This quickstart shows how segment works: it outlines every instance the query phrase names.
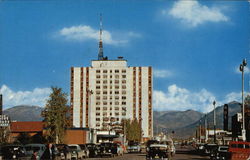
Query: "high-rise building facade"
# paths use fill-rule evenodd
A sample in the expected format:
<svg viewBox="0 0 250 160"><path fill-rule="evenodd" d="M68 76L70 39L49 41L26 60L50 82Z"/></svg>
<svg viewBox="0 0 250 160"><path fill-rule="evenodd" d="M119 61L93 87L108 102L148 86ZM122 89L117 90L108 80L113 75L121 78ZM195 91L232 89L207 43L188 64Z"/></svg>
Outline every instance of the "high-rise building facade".
<svg viewBox="0 0 250 160"><path fill-rule="evenodd" d="M153 80L152 73L152 67L127 67L127 61L120 57L116 60L109 60L105 59L97 60L93 60L90 67L71 67L71 95L72 121L74 127L86 127L98 129L109 129L110 122L121 122L122 119L137 119L141 125L143 132L143 137L153 137L153 124L152 101Z"/></svg>

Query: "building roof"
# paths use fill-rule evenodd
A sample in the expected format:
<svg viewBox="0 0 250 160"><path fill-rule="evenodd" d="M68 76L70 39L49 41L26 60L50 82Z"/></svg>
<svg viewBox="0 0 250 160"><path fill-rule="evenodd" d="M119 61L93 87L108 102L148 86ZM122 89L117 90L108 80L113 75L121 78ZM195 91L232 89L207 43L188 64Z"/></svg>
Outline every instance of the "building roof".
<svg viewBox="0 0 250 160"><path fill-rule="evenodd" d="M11 132L42 132L43 128L43 122L41 121L23 121L19 122L11 122L11 128L10 126Z"/></svg>

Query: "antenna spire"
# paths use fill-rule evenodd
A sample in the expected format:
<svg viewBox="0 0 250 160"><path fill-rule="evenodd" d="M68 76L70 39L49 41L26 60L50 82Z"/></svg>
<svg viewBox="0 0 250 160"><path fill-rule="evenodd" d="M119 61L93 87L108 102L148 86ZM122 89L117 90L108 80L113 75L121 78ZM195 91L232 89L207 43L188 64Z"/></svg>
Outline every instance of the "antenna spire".
<svg viewBox="0 0 250 160"><path fill-rule="evenodd" d="M103 54L103 50L102 35L102 14L100 14L100 31L99 35L100 33L99 38L99 47L98 60L103 60L104 59Z"/></svg>

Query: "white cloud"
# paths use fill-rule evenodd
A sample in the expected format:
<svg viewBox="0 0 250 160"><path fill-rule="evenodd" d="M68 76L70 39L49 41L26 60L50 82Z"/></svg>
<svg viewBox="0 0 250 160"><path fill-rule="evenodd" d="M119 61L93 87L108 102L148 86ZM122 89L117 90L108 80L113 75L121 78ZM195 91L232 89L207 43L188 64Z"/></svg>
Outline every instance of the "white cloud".
<svg viewBox="0 0 250 160"><path fill-rule="evenodd" d="M65 38L67 40L81 41L92 40L99 41L99 30L94 29L90 26L86 25L80 25L78 26L74 26L62 28L57 34L58 35L61 37ZM139 38L141 35L137 33L130 31L131 32L113 33L109 32L111 31L103 30L103 37L102 35L103 43L104 43L112 45L124 44L128 43L131 38ZM116 37L118 38L114 38L114 37Z"/></svg>
<svg viewBox="0 0 250 160"><path fill-rule="evenodd" d="M154 69L154 73L153 71L154 77L159 78L164 78L172 76L173 74L171 71L167 70L162 70Z"/></svg>
<svg viewBox="0 0 250 160"><path fill-rule="evenodd" d="M175 2L173 6L170 10L170 11L163 10L162 13L164 15L168 14L174 17L175 18L179 19L185 24L187 24L192 27L195 27L206 22L224 22L229 20L229 18L222 13L221 10L221 9L214 7L210 7L210 8L205 5L200 4L197 0L187 1L180 0L176 2Z"/></svg>
<svg viewBox="0 0 250 160"><path fill-rule="evenodd" d="M242 93L241 92L235 93L237 92L232 92L228 94L225 96L225 98L224 103L233 102L231 101L236 101L241 102L242 97Z"/></svg>
<svg viewBox="0 0 250 160"><path fill-rule="evenodd" d="M200 91L196 92L192 92L187 89L178 87L177 85L173 84L168 87L166 91L164 91L154 90L153 95L153 102L154 110L182 110L182 111L186 110L191 109L203 112L208 112L214 109L213 103L214 100L216 100L216 107L230 102L235 101L241 102L241 93L232 92L226 95L223 99L219 100L217 100L213 93L210 92L205 89L201 89Z"/></svg>
<svg viewBox="0 0 250 160"><path fill-rule="evenodd" d="M35 88L34 90L30 91L15 91L11 90L8 86L4 85L2 85L0 89L0 92L3 96L3 103L4 109L5 109L18 105L34 105L42 107L44 107L49 96L51 92L51 89L49 88Z"/></svg>

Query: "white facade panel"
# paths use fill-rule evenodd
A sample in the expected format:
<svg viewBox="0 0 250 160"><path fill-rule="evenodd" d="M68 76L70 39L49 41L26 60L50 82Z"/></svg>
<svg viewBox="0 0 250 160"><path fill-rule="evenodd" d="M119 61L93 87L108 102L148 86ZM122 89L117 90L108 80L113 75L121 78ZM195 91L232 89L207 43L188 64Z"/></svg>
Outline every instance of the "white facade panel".
<svg viewBox="0 0 250 160"><path fill-rule="evenodd" d="M73 102L73 126L78 127L80 127L80 75L81 71L80 73L80 68L74 68L74 85L73 89L74 87L74 92L73 97L74 95Z"/></svg>

